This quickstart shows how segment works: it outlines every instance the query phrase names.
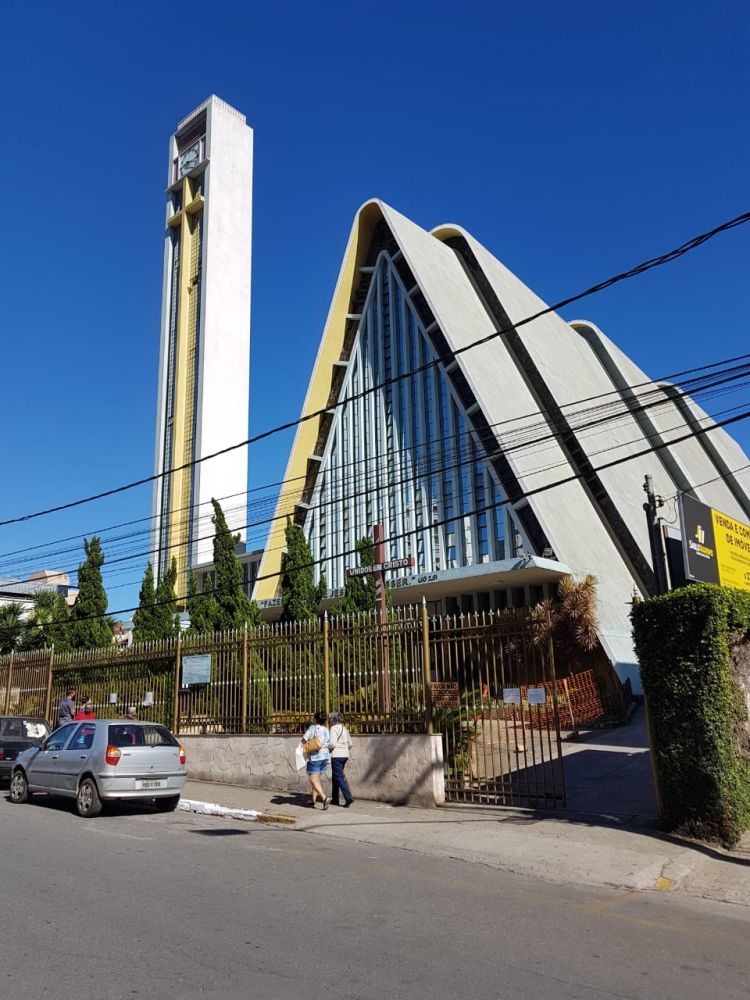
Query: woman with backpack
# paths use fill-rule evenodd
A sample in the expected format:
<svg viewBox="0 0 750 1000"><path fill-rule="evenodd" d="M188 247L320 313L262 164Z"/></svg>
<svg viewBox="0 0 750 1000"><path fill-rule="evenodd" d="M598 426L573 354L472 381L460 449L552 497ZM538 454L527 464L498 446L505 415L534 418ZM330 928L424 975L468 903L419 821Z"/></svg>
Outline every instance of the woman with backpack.
<svg viewBox="0 0 750 1000"><path fill-rule="evenodd" d="M301 741L301 745L306 758L306 769L307 777L311 787L311 805L313 809L318 798L323 802L323 810L328 809L329 799L325 794L322 785L322 778L325 774L330 756L329 748L330 734L325 724L326 720L325 711L315 713L314 723L307 728Z"/></svg>

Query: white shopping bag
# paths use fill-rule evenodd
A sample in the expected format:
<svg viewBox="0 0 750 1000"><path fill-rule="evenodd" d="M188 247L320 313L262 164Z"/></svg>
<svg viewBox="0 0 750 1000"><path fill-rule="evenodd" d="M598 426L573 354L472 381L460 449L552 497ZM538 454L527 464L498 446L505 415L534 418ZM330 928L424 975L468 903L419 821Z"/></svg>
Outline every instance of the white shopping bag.
<svg viewBox="0 0 750 1000"><path fill-rule="evenodd" d="M295 749L295 765L297 770L302 770L306 765L306 759L301 745L298 744Z"/></svg>

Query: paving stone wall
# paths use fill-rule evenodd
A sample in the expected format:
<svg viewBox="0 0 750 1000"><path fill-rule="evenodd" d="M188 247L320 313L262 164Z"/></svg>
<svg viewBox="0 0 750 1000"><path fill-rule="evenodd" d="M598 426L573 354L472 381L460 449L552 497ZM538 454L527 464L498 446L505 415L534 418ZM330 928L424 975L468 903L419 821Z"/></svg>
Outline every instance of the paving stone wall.
<svg viewBox="0 0 750 1000"><path fill-rule="evenodd" d="M347 766L346 774L355 798L428 807L442 804L445 799L442 740L439 735L386 734L353 736L352 756ZM203 736L180 736L188 756L189 779L304 793L310 792L305 771L296 771L294 750L299 741L297 736L262 735L242 736L207 735ZM330 790L330 766L323 786Z"/></svg>

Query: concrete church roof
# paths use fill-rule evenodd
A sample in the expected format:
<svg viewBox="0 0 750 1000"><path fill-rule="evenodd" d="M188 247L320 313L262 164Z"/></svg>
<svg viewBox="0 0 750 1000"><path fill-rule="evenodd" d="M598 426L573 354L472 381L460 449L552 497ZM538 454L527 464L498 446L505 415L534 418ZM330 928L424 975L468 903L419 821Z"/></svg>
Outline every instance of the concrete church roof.
<svg viewBox="0 0 750 1000"><path fill-rule="evenodd" d="M499 443L510 447L504 454L516 485L516 509L528 505L559 561L568 565L577 577L591 572L598 577L600 640L622 677L636 675L627 608L634 590L647 591L651 570L642 488L644 474L652 474L657 494L668 497L688 487L699 499L739 519L750 521L750 470L727 478L726 473L749 463L743 451L722 428L597 473L597 466L686 434L690 420L696 428L712 423L701 409L683 397L668 402L669 386L646 385L648 377L594 325L583 320L571 324L552 312L457 356L456 361L483 417ZM346 335L359 320L354 299L375 234L385 226L391 238L391 253L400 252L438 328L427 333L435 340L438 332L451 352L546 309L546 304L472 236L456 225L443 225L429 233L381 201L365 202L355 218L302 412L305 416L329 406L336 362L341 358ZM320 450L325 426L318 417L298 425L276 514L289 511L301 499L309 457ZM284 519L273 530L258 576L279 572ZM621 400L635 397L626 387L641 385L634 393L660 403L641 412L626 412ZM592 406L618 405L618 418L592 426ZM519 434L545 437L538 447L512 451ZM267 579L256 584L256 598L274 597L279 580ZM593 473L542 492L533 491L581 473L584 463Z"/></svg>

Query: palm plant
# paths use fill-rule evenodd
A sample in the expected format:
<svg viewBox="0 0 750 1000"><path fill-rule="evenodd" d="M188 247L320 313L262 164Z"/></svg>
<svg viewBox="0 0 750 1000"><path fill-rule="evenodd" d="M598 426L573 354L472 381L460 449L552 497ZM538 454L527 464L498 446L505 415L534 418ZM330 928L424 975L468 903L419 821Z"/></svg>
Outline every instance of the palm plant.
<svg viewBox="0 0 750 1000"><path fill-rule="evenodd" d="M534 644L542 644L551 636L570 668L583 653L590 653L598 647L598 620L596 610L596 591L597 579L588 574L582 581L576 581L570 576L564 576L559 580L557 601L545 598L531 611Z"/></svg>
<svg viewBox="0 0 750 1000"><path fill-rule="evenodd" d="M25 627L23 606L18 602L8 602L0 607L0 654L7 654L19 648Z"/></svg>
<svg viewBox="0 0 750 1000"><path fill-rule="evenodd" d="M47 589L39 589L33 594L34 606L26 620L21 644L24 649L40 649L54 645L59 652L68 649L67 634L67 622L69 615L69 610L64 597L56 591Z"/></svg>

